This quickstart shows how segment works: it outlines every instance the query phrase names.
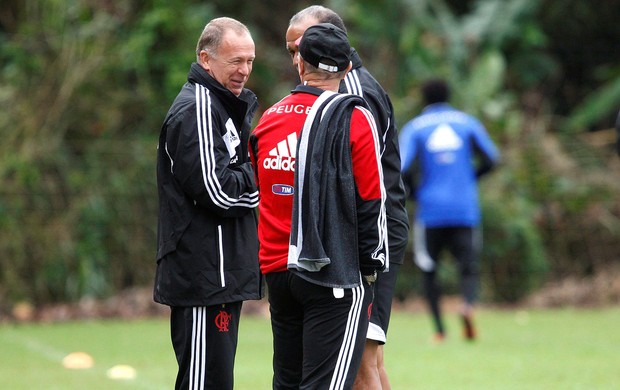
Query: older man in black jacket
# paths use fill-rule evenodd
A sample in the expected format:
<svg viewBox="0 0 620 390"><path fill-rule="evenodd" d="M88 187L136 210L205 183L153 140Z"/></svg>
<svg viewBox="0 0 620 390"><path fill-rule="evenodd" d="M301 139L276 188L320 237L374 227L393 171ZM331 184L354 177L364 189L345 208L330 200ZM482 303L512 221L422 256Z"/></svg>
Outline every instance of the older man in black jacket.
<svg viewBox="0 0 620 390"><path fill-rule="evenodd" d="M247 144L252 117L257 108L257 97L244 86L251 72L255 53L255 46L248 29L238 21L228 18L217 18L206 25L196 46L197 62L191 65L188 80L171 106L161 130L157 158L159 209L157 268L154 292L154 300L171 307L171 327L172 341L179 368L175 389L233 389L233 370L242 300L262 298L262 288L257 256L258 248L257 221L254 209L259 202L251 164L248 160Z"/></svg>

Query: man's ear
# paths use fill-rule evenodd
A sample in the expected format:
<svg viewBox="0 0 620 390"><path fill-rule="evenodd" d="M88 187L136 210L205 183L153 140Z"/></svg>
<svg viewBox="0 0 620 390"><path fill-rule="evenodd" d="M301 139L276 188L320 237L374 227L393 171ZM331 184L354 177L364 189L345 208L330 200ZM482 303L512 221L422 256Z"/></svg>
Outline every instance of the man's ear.
<svg viewBox="0 0 620 390"><path fill-rule="evenodd" d="M297 66L298 72L300 79L301 79L303 74L305 73L305 65L304 61L300 59Z"/></svg>
<svg viewBox="0 0 620 390"><path fill-rule="evenodd" d="M352 68L352 62L350 61L345 73L345 74L349 72Z"/></svg>
<svg viewBox="0 0 620 390"><path fill-rule="evenodd" d="M199 54L199 63L205 70L209 70L209 63L210 57L207 51L205 50L201 50Z"/></svg>

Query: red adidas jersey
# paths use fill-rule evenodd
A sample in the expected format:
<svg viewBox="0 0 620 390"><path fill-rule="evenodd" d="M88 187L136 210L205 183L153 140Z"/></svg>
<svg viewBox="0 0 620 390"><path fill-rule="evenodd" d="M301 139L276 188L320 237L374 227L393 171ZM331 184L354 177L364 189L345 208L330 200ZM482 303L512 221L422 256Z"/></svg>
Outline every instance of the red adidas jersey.
<svg viewBox="0 0 620 390"><path fill-rule="evenodd" d="M253 164L260 194L258 236L260 245L259 254L260 267L263 274L287 270L288 253L294 190L294 177L297 140L306 118L321 90L310 87L300 86L290 94L264 112L256 127L250 137L250 157ZM381 198L380 168L376 159L367 157L376 154L376 141L371 130L373 118L369 111L361 109L355 109L352 116L350 138L352 154L353 170L358 191L361 197L366 200Z"/></svg>

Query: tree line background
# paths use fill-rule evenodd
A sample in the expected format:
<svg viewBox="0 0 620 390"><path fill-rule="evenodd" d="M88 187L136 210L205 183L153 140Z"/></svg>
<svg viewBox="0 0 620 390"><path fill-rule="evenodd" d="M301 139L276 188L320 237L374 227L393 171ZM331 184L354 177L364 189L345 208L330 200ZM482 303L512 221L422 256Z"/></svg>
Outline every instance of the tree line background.
<svg viewBox="0 0 620 390"><path fill-rule="evenodd" d="M291 15L314 2L302 1L179 0L172 2L160 0L2 0L0 10L0 311L21 300L37 304L108 296L130 287L152 285L155 263L157 199L155 169L156 146L162 120L195 58L195 45L203 26L215 16L231 16L247 24L254 36L257 56L248 87L258 95L262 111L288 93L297 81L283 38ZM546 281L605 272L620 259L620 162L614 151L615 134L612 128L620 105L619 0L539 0L336 0L319 3L338 11L348 25L349 37L367 66L392 97L399 127L422 110L419 85L428 77L443 76L451 83L454 105L480 117L503 154L501 168L480 183L484 216L483 293L487 300L517 302ZM409 254L399 282L398 294L403 298L417 293L416 273ZM455 272L448 267L442 276L453 289L457 285Z"/></svg>

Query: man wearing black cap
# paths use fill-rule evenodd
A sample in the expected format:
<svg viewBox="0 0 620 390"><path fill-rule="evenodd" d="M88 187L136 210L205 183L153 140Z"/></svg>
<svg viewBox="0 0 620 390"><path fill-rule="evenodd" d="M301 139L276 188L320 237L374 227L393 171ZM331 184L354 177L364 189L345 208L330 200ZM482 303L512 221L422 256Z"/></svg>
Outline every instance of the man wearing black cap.
<svg viewBox="0 0 620 390"><path fill-rule="evenodd" d="M337 94L339 84L351 67L349 42L344 31L330 24L319 24L307 29L299 42L301 59L298 68L301 84L278 103L266 110L250 138L250 155L255 168L261 198L259 206L259 259L268 287L274 345L274 389L350 389L360 366L369 318L373 284L377 273L387 266L387 232L379 137L374 120L363 99L359 96Z"/></svg>
<svg viewBox="0 0 620 390"><path fill-rule="evenodd" d="M361 96L366 100L374 117L382 140L381 159L383 171L383 180L386 191L386 207L389 249L389 272L379 273L377 280L374 284L374 297L366 344L361 366L354 386L354 390L373 389L391 389L384 363L383 352L387 337L394 291L399 268L403 262L409 234L409 218L405 207L406 195L400 172L400 154L398 142L398 133L392 104L388 95L379 83L363 65L362 61L356 50L352 48L351 53L352 68L340 84L339 91L343 93L349 93ZM298 62L298 46L296 42L308 27L320 23L331 23L347 32L342 18L334 11L321 5L312 5L296 13L290 20L286 35L286 46L295 67Z"/></svg>

